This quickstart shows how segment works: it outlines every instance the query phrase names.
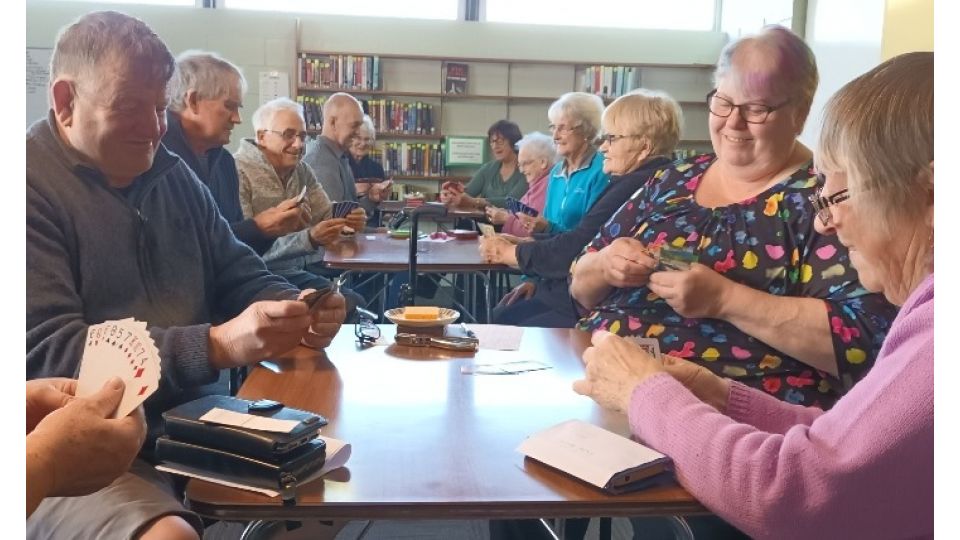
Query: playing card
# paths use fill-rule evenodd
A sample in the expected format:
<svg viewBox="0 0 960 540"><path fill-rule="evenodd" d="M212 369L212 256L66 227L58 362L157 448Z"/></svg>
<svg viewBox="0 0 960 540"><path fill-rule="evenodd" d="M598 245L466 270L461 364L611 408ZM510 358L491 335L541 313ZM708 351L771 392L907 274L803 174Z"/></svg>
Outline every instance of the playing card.
<svg viewBox="0 0 960 540"><path fill-rule="evenodd" d="M298 205L302 204L305 200L306 195L307 191L307 187L305 186L304 186L301 191L298 195L295 201L297 205Z"/></svg>
<svg viewBox="0 0 960 540"><path fill-rule="evenodd" d="M689 270L692 264L698 261L698 256L696 252L688 250L663 246L659 252L659 260L657 270L676 270L680 271Z"/></svg>
<svg viewBox="0 0 960 540"><path fill-rule="evenodd" d="M512 197L507 197L506 200L507 208L510 213L517 213L519 210L519 201Z"/></svg>
<svg viewBox="0 0 960 540"><path fill-rule="evenodd" d="M335 202L333 205L333 218L344 218L355 208L359 207L358 203L351 201L343 201L339 202Z"/></svg>
<svg viewBox="0 0 960 540"><path fill-rule="evenodd" d="M132 319L117 320L89 326L78 380L76 396L85 397L98 392L106 381L115 376L121 377L125 384L124 394L114 416L118 418L126 416L158 389L160 376L160 362L159 353L146 328L146 323Z"/></svg>
<svg viewBox="0 0 960 540"><path fill-rule="evenodd" d="M536 217L540 214L536 209L529 206L522 202L518 202L518 212L528 215L532 217Z"/></svg>
<svg viewBox="0 0 960 540"><path fill-rule="evenodd" d="M638 345L654 358L659 359L661 354L658 340L654 338L646 338L635 336L631 336L627 338Z"/></svg>
<svg viewBox="0 0 960 540"><path fill-rule="evenodd" d="M494 363L483 363L471 365L465 365L461 366L461 374L508 375L550 369L553 367L538 361L522 360L513 361Z"/></svg>
<svg viewBox="0 0 960 540"><path fill-rule="evenodd" d="M485 223L478 223L477 224L481 233L485 237L492 237L496 235L495 229L492 225Z"/></svg>

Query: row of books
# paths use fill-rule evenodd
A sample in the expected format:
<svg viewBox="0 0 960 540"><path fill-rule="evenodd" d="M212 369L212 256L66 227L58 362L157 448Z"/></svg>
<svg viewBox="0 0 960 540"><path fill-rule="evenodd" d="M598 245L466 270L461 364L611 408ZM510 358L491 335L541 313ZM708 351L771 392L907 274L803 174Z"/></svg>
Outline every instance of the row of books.
<svg viewBox="0 0 960 540"><path fill-rule="evenodd" d="M640 72L638 68L627 66L589 66L584 69L579 86L585 92L591 93L607 97L618 97L640 87Z"/></svg>
<svg viewBox="0 0 960 540"><path fill-rule="evenodd" d="M298 60L298 74L299 86L304 87L355 90L378 90L382 88L382 82L379 56L341 55L309 55L302 52Z"/></svg>
<svg viewBox="0 0 960 540"><path fill-rule="evenodd" d="M443 151L445 145L438 143L385 143L372 150L369 155L372 159L380 162L387 176L398 175L425 176L443 176L447 174L444 164Z"/></svg>
<svg viewBox="0 0 960 540"><path fill-rule="evenodd" d="M319 131L322 127L323 121L322 107L326 100L326 97L320 96L307 96L301 95L297 97L297 102L304 107L304 118L307 130L315 130Z"/></svg>
<svg viewBox="0 0 960 540"><path fill-rule="evenodd" d="M404 134L434 135L439 131L434 124L434 105L420 101L412 102L405 102L388 99L361 100L365 112L372 118L377 133Z"/></svg>

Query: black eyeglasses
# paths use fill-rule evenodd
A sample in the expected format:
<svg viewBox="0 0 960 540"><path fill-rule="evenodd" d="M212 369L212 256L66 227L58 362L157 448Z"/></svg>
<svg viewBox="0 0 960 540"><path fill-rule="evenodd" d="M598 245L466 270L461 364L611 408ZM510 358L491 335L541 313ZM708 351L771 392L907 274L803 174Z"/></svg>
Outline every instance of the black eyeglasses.
<svg viewBox="0 0 960 540"><path fill-rule="evenodd" d="M369 316L370 314L361 314L358 307L358 320L354 327L354 330L358 346L362 347L366 347L374 345L380 337L381 333L379 328L375 323L373 318Z"/></svg>
<svg viewBox="0 0 960 540"><path fill-rule="evenodd" d="M638 135L626 135L606 134L602 134L597 137L597 146L601 145L605 143L612 145L616 141L625 138L638 138Z"/></svg>
<svg viewBox="0 0 960 540"><path fill-rule="evenodd" d="M706 102L711 113L719 117L726 118L730 116L734 109L739 109L740 115L747 123L758 124L764 123L767 119L770 113L775 111L787 105L791 100L787 100L779 105L773 106L757 103L735 104L727 99L716 95L718 89L714 89L706 95Z"/></svg>
<svg viewBox="0 0 960 540"><path fill-rule="evenodd" d="M292 129L288 129L281 131L270 129L264 130L275 133L281 136L285 142L292 143L296 137L298 139L304 143L308 135L306 131L299 131Z"/></svg>
<svg viewBox="0 0 960 540"><path fill-rule="evenodd" d="M810 196L809 200L814 207L818 217L824 226L829 225L832 219L832 214L829 207L848 200L851 196L848 189L843 189L833 194L826 196L822 195L823 190L822 183L824 178L822 174L818 174L818 178L822 186L818 188L814 195Z"/></svg>

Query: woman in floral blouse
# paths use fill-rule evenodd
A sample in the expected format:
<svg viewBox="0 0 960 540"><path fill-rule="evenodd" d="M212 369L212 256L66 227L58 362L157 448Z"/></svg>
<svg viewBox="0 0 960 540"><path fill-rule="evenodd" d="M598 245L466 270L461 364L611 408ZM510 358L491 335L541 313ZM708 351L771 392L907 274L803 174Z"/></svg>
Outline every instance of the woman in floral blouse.
<svg viewBox="0 0 960 540"><path fill-rule="evenodd" d="M829 407L870 368L895 313L895 307L861 287L846 250L835 237L817 234L809 199L821 184L812 166L812 152L795 139L802 130L819 77L811 50L794 34L780 27L769 27L758 35L732 44L721 56L715 76L717 88L708 94L709 124L715 154L704 154L661 170L605 224L573 268L572 297L590 312L579 322L581 328L658 339L662 353L692 360L716 373L756 387L790 403ZM657 262L663 248L685 252L697 259L688 270L666 270Z"/></svg>

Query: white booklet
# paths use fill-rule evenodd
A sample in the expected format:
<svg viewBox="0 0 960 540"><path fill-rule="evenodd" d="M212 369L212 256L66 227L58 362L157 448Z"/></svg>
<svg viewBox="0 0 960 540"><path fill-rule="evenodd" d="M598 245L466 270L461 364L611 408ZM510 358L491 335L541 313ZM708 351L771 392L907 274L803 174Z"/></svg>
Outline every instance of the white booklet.
<svg viewBox="0 0 960 540"><path fill-rule="evenodd" d="M670 471L671 461L669 457L639 443L596 426L579 420L568 420L528 437L516 450L522 454L610 492L621 493L644 488L668 475L661 474Z"/></svg>

